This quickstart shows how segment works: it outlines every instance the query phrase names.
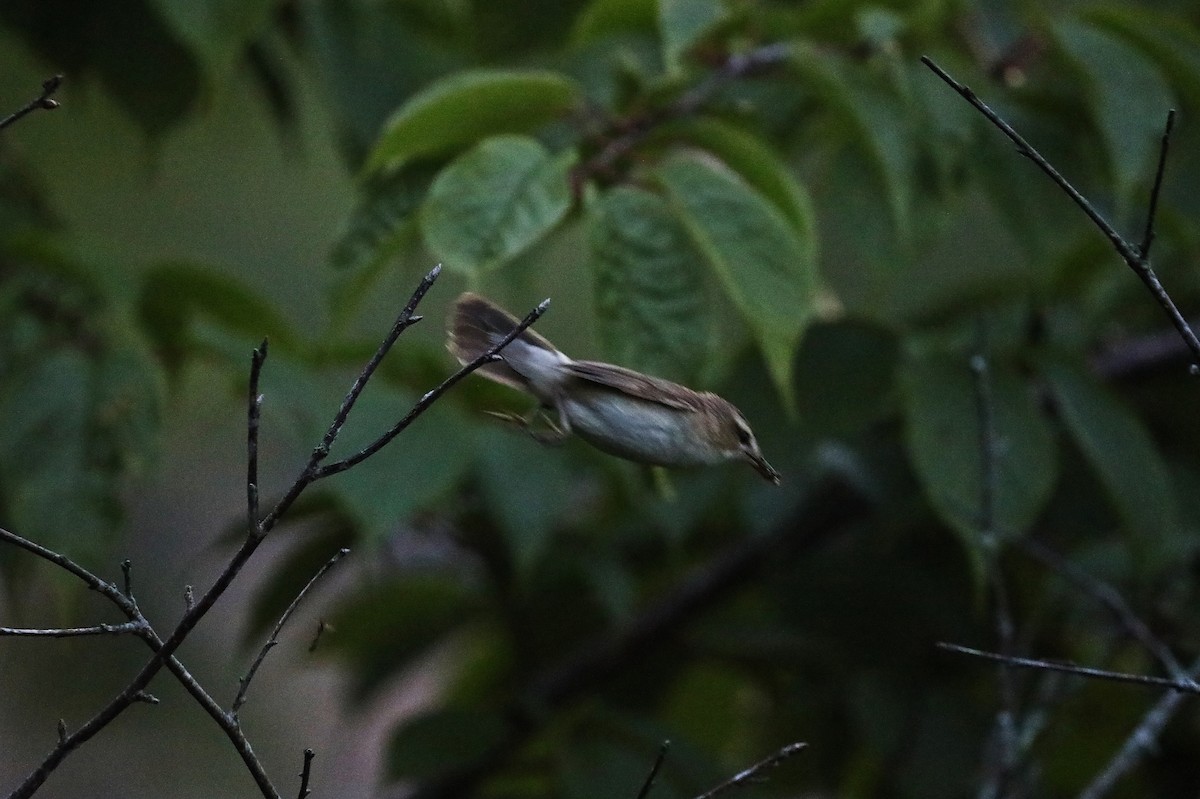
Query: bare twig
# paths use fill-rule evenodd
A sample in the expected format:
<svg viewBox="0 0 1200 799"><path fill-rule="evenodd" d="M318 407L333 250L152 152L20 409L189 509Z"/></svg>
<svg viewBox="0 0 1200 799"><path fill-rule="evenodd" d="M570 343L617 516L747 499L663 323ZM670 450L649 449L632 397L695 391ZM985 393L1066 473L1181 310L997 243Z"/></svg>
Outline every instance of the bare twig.
<svg viewBox="0 0 1200 799"><path fill-rule="evenodd" d="M641 113L633 117L616 121L608 126L619 133L606 142L600 150L572 170L572 183L577 192L586 180L594 176L607 176L619 162L637 148L659 127L671 121L696 114L713 100L718 93L734 81L784 63L792 56L792 45L785 43L772 43L744 53L732 54L703 81L664 107Z"/></svg>
<svg viewBox="0 0 1200 799"><path fill-rule="evenodd" d="M1162 308L1190 350L1193 362L1191 368L1192 374L1200 374L1200 342L1181 314L1151 267L1147 255L1120 235L1095 207L1034 148L977 96L973 90L957 81L927 56L921 56L922 62L986 118L1017 146L1018 152L1033 161L1088 217L1109 241L1113 248L1144 284ZM1155 201L1147 218L1147 230L1143 240L1143 249L1147 252L1153 239ZM1160 154L1160 175L1155 185L1161 184L1161 173L1166 153L1167 137L1164 133L1164 144ZM1158 191L1156 187L1152 199L1158 198ZM1168 121L1169 127L1174 116L1169 116Z"/></svg>
<svg viewBox="0 0 1200 799"><path fill-rule="evenodd" d="M1109 584L1089 574L1043 544L1032 540L1022 540L1018 546L1021 551L1070 582L1092 599L1107 608L1116 618L1124 631L1152 655L1173 679L1182 680L1187 678L1187 673L1170 649L1134 612L1118 591Z"/></svg>
<svg viewBox="0 0 1200 799"><path fill-rule="evenodd" d="M993 611L998 643L1003 654L1012 655L1015 649L1015 628L1009 595L1000 564L996 514L999 451L995 428L995 409L989 367L986 356L986 329L980 320L978 351L970 360L975 398L981 471L979 529L982 545L988 557L987 568L993 596ZM998 763L981 793L983 797L1004 796L1018 766L1020 751L1017 723L1019 705L1014 675L1010 667L1002 664L998 674L1000 704L992 734L1000 754Z"/></svg>
<svg viewBox="0 0 1200 799"><path fill-rule="evenodd" d="M535 308L508 334L494 346L447 378L440 384L422 396L407 414L390 429L356 454L341 460L320 467L313 475L313 480L321 479L344 471L362 462L388 444L455 384L480 367L494 361L497 354L534 323L549 308L550 299L545 299Z"/></svg>
<svg viewBox="0 0 1200 799"><path fill-rule="evenodd" d="M263 397L259 390L261 371L268 354L268 340L264 338L259 347L252 351L251 366L248 383L247 432L247 475L246 482L248 535L262 535L258 519L259 511L258 462L259 430Z"/></svg>
<svg viewBox="0 0 1200 799"><path fill-rule="evenodd" d="M61 87L63 75L56 75L45 80L42 85L42 93L17 111L0 121L0 130L6 128L25 116L38 109L53 110L59 107L59 102L51 97Z"/></svg>
<svg viewBox="0 0 1200 799"><path fill-rule="evenodd" d="M71 628L57 628L41 629L0 627L0 636L17 636L62 638L69 637L103 635L118 635L127 633L142 634L149 626L143 621L131 620L120 624L101 624L87 627Z"/></svg>
<svg viewBox="0 0 1200 799"><path fill-rule="evenodd" d="M668 751L670 747L670 741L664 741L660 747L652 767L635 799L646 799L650 791L665 760Z"/></svg>
<svg viewBox="0 0 1200 799"><path fill-rule="evenodd" d="M1169 109L1163 133L1161 138L1159 158L1149 200L1146 221L1142 243L1139 248L1139 255L1142 260L1148 260L1155 234L1154 227L1164 174L1170 139L1176 114L1175 109Z"/></svg>
<svg viewBox="0 0 1200 799"><path fill-rule="evenodd" d="M151 679L166 665L183 683L206 711L217 721L238 750L264 796L273 799L279 796L235 721L222 710L172 655L227 589L282 515L310 483L333 472L319 472L318 467L340 430L356 399L380 361L404 329L413 323L415 307L437 278L440 270L436 268L425 277L376 355L363 370L335 417L325 438L315 449L304 471L273 509L246 538L210 588L189 609L164 641L150 631L146 639L155 653L125 688L92 718L73 733L65 736L10 795L10 799L24 799L31 796L61 762L73 751L110 723L141 696ZM121 595L117 589L55 553L25 541L25 547L80 576L92 587L103 592L129 612L137 613L136 604ZM373 450L356 455L354 463L360 462L387 443L453 384L486 361L482 358L465 367L424 397L402 422L378 441ZM544 302L513 335L485 355L488 361L546 309ZM353 463L336 469L340 472Z"/></svg>
<svg viewBox="0 0 1200 799"><path fill-rule="evenodd" d="M729 790L759 780L762 773L776 767L786 760L808 747L806 743L797 742L788 744L769 757L742 771L708 791L696 797L696 799L712 799Z"/></svg>
<svg viewBox="0 0 1200 799"><path fill-rule="evenodd" d="M278 637L283 627L310 589L342 558L349 553L349 549L343 547L327 561L301 590L281 615L270 636L261 649L244 677L239 679L239 690L231 706L230 713L236 722L238 712L245 702L250 683L271 649L278 644Z"/></svg>
<svg viewBox="0 0 1200 799"><path fill-rule="evenodd" d="M1079 795L1079 799L1101 799L1109 793L1119 779L1136 766L1143 756L1154 748L1163 730L1178 710L1187 696L1184 692L1175 690L1167 693L1150 709L1136 728L1128 737L1108 764ZM1188 680L1200 679L1200 658L1184 673Z"/></svg>
<svg viewBox="0 0 1200 799"><path fill-rule="evenodd" d="M312 762L315 756L315 752L311 749L305 749L303 755L303 764L300 776L301 780L298 793L297 795L298 799L306 799L311 793L308 787L310 780Z"/></svg>
<svg viewBox="0 0 1200 799"><path fill-rule="evenodd" d="M1191 694L1200 694L1200 684L1191 679L1181 680L1119 672L1080 666L1068 662L1043 660L1011 656L972 648L946 642L938 642L934 646L945 651L966 655L1021 668L1048 671L1054 671L1102 680L1168 689Z"/></svg>

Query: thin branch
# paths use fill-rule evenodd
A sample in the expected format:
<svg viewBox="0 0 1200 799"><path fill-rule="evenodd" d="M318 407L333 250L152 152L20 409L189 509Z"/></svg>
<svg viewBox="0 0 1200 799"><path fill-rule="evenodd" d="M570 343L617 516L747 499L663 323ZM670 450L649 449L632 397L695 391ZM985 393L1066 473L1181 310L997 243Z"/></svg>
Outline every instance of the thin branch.
<svg viewBox="0 0 1200 799"><path fill-rule="evenodd" d="M135 621L131 620L120 624L101 624L87 627L69 628L55 628L41 629L0 627L0 636L48 637L53 638L105 635L119 635L128 633L139 634L144 633L148 626L144 621Z"/></svg>
<svg viewBox="0 0 1200 799"><path fill-rule="evenodd" d="M480 367L494 361L498 354L545 313L551 300L545 299L536 307L506 336L491 348L447 378L439 385L425 394L400 421L373 442L354 455L319 468L312 479L321 479L342 472L362 462L388 444L455 384Z"/></svg>
<svg viewBox="0 0 1200 799"><path fill-rule="evenodd" d="M1109 584L1091 575L1041 543L1030 540L1022 540L1018 546L1019 550L1071 583L1086 595L1106 608L1114 615L1124 631L1143 646L1160 664L1173 679L1182 680L1187 678L1187 673L1170 649L1134 612L1118 591Z"/></svg>
<svg viewBox="0 0 1200 799"><path fill-rule="evenodd" d="M316 753L311 749L305 749L303 755L303 762L302 771L299 776L301 780L297 799L306 799L311 793L308 787L310 781L311 771L311 765Z"/></svg>
<svg viewBox="0 0 1200 799"><path fill-rule="evenodd" d="M157 654L161 653L164 643L141 613L132 596L128 580L127 560L122 564L126 577L126 594L122 593L116 586L98 577L69 558L1 528L0 540L6 541L50 562L75 576L115 604L128 617L130 625L136 625L135 633ZM138 687L131 685L91 720L73 734L68 734L64 724L60 722L57 745L38 768L27 777L24 783L10 794L10 798L31 796L65 757L136 701L144 701L147 680ZM226 733L264 795L275 799L278 795L241 731L177 658L172 655L165 659L165 665L206 712Z"/></svg>
<svg viewBox="0 0 1200 799"><path fill-rule="evenodd" d="M922 56L921 61L987 119L1017 146L1018 152L1033 161L1088 217L1109 241L1113 248L1144 284L1162 308L1190 350L1193 362L1191 368L1192 374L1200 374L1200 343L1151 267L1148 260L1137 248L1122 237L1094 206L1033 147L978 97L972 89L958 82L927 56ZM1146 235L1146 241L1152 240L1153 215L1148 214L1147 227L1152 231ZM1160 162L1165 156L1165 146L1160 155Z"/></svg>
<svg viewBox="0 0 1200 799"><path fill-rule="evenodd" d="M1108 764L1079 795L1079 799L1101 799L1109 793L1119 779L1135 767L1144 755L1153 750L1163 730L1177 712L1186 697L1185 692L1171 691L1162 696L1128 737ZM1190 681L1200 677L1200 658L1184 674Z"/></svg>
<svg viewBox="0 0 1200 799"><path fill-rule="evenodd" d="M661 745L655 760L650 771L636 797L636 799L646 799L651 789L664 762L668 751L670 747L670 741L664 741Z"/></svg>
<svg viewBox="0 0 1200 799"><path fill-rule="evenodd" d="M980 658L1021 668L1048 671L1053 671L1116 682L1169 689L1190 694L1200 694L1200 684L1191 679L1179 680L1085 667L1062 661L1052 661L1010 656L945 642L938 642L934 646L945 651Z"/></svg>
<svg viewBox="0 0 1200 799"><path fill-rule="evenodd" d="M729 790L753 782L758 782L762 773L776 767L786 760L808 747L806 743L797 742L788 744L772 755L737 774L705 793L700 795L695 799L712 799Z"/></svg>
<svg viewBox="0 0 1200 799"><path fill-rule="evenodd" d="M124 559L121 564L123 580L124 595L132 602L136 602L133 595L132 584L132 563L130 559Z"/></svg>
<svg viewBox="0 0 1200 799"><path fill-rule="evenodd" d="M320 641L326 630L331 627L325 619L320 619L317 624L315 632L307 651L310 654L316 651Z"/></svg>
<svg viewBox="0 0 1200 799"><path fill-rule="evenodd" d="M263 646L244 677L239 679L239 690L231 706L230 712L236 721L238 712L245 702L249 685L271 649L278 644L278 637L283 627L297 608L304 597L315 584L342 558L349 553L350 549L342 548L327 561L300 591L285 610L274 627L270 636Z"/></svg>
<svg viewBox="0 0 1200 799"><path fill-rule="evenodd" d="M51 97L60 87L64 77L60 74L47 79L42 83L42 93L17 111L0 121L0 130L6 128L25 116L38 109L47 110L53 110L59 107L59 102Z"/></svg>
<svg viewBox="0 0 1200 799"><path fill-rule="evenodd" d="M213 584L186 612L170 635L164 641L155 636L147 638L156 652L125 688L85 724L62 739L10 795L10 799L27 799L42 785L50 773L73 751L109 724L134 702L165 664L184 684L201 705L222 727L241 755L264 797L278 799L279 793L270 782L239 727L193 679L184 679L188 672L172 655L231 584L286 509L313 479L312 473L319 458L319 445L306 470L272 512L246 538ZM331 427L334 436L370 374L402 330L412 323L412 311L441 271L435 268L419 286L402 315L402 320L388 337L377 355L360 376ZM75 573L129 612L136 612L136 606L111 585L100 580L62 556L25 541L24 547ZM1 537L16 541L19 537L9 534Z"/></svg>
<svg viewBox="0 0 1200 799"><path fill-rule="evenodd" d="M1164 174L1170 139L1176 114L1175 109L1169 109L1163 133L1161 138L1159 158L1149 200L1147 216L1142 243L1139 248L1140 258L1144 261L1149 259L1150 251L1155 235L1154 227Z"/></svg>
<svg viewBox="0 0 1200 799"><path fill-rule="evenodd" d="M648 138L657 128L669 122L696 114L712 101L718 93L734 81L786 62L791 56L793 47L786 43L772 43L747 52L731 55L703 81L666 106L611 123L609 128L620 132L605 143L600 150L572 170L572 184L578 190L591 176L609 174L619 161L627 156Z"/></svg>
<svg viewBox="0 0 1200 799"><path fill-rule="evenodd" d="M260 420L263 397L259 390L261 371L268 354L268 340L264 338L260 346L253 350L248 383L247 432L247 472L246 485L248 534L253 535L262 535L258 520L259 514L258 458Z"/></svg>
<svg viewBox="0 0 1200 799"><path fill-rule="evenodd" d="M989 560L987 567L993 594L993 610L998 644L1003 654L1010 655L1015 652L1015 627L1009 594L1000 565L996 512L999 450L996 438L994 400L986 351L986 328L980 319L978 331L978 351L970 360L975 398L981 471L979 526L980 539ZM1000 706L996 716L993 735L1000 752L998 767L993 771L980 796L1005 796L1018 766L1020 747L1017 726L1019 705L1014 675L1011 668L1006 665L1000 667L998 675Z"/></svg>

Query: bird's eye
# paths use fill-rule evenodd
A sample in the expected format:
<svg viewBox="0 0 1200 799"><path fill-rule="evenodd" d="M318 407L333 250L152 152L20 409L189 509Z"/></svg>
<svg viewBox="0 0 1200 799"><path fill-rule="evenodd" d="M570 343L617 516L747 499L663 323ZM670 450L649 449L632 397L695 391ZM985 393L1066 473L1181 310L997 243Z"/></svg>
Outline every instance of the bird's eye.
<svg viewBox="0 0 1200 799"><path fill-rule="evenodd" d="M748 428L740 424L736 426L736 431L740 444L744 446L750 446L752 441L752 434Z"/></svg>

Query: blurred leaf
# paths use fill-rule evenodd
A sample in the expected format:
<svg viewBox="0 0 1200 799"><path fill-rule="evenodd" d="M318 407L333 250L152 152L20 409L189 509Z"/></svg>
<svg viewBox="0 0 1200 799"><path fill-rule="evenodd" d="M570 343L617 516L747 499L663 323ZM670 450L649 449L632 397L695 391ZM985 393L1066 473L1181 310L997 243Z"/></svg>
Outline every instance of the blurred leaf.
<svg viewBox="0 0 1200 799"><path fill-rule="evenodd" d="M676 71L682 67L682 62L690 49L728 17L728 11L721 0L659 0L659 28L664 50L664 60L669 70Z"/></svg>
<svg viewBox="0 0 1200 799"><path fill-rule="evenodd" d="M447 166L434 181L421 209L420 225L429 249L447 266L474 276L502 265L543 237L563 218L571 204L570 170L574 156L570 151L556 156L534 139L517 136L497 136L486 139Z"/></svg>
<svg viewBox="0 0 1200 799"><path fill-rule="evenodd" d="M688 233L663 198L644 189L620 186L604 194L595 205L589 219L592 268L595 284L598 329L607 359L631 368L686 383L694 381L710 356L710 350L723 344L714 325L701 258L688 239Z"/></svg>
<svg viewBox="0 0 1200 799"><path fill-rule="evenodd" d="M418 7L430 4L341 1L297 4L304 24L302 34L309 46L340 126L341 138L353 164L361 163L379 135L379 130L397 105L425 85L468 63L468 57L459 44L456 25L422 25L414 16L419 17Z"/></svg>
<svg viewBox="0 0 1200 799"><path fill-rule="evenodd" d="M531 131L565 115L581 99L577 85L567 76L553 72L529 70L475 70L455 73L438 80L408 100L388 121L368 160L367 169L373 171L397 167L418 156L446 154L470 145L484 137L509 132L515 133Z"/></svg>
<svg viewBox="0 0 1200 799"><path fill-rule="evenodd" d="M1158 68L1139 51L1097 28L1074 21L1063 21L1054 27L1057 40L1087 79L1087 95L1098 127L1106 147L1115 185L1115 193L1121 202L1128 202L1133 191L1149 180L1154 168L1167 110L1175 106L1175 101Z"/></svg>
<svg viewBox="0 0 1200 799"><path fill-rule="evenodd" d="M978 564L987 542L982 539L990 522L981 516L984 463L980 428L982 419L974 377L965 357L927 345L910 347L902 362L899 379L909 455L921 483L939 516L958 533ZM1028 384L1014 368L994 363L988 369L991 402L993 470L995 479L991 531L1002 539L1026 533L1048 500L1057 475L1057 453L1054 435Z"/></svg>
<svg viewBox="0 0 1200 799"><path fill-rule="evenodd" d="M243 55L246 47L269 23L276 0L188 0L184 3L177 0L152 0L153 5L164 19L206 65L209 78L217 81L226 79L235 62Z"/></svg>
<svg viewBox="0 0 1200 799"><path fill-rule="evenodd" d="M720 119L699 117L664 128L662 135L679 138L712 153L737 173L752 187L773 203L791 221L802 241L809 244L814 262L817 239L815 210L808 193L795 177L794 170L760 137Z"/></svg>
<svg viewBox="0 0 1200 799"><path fill-rule="evenodd" d="M657 0L593 0L578 16L569 40L576 47L582 47L603 38L632 31L657 31L658 4Z"/></svg>
<svg viewBox="0 0 1200 799"><path fill-rule="evenodd" d="M656 169L673 208L706 261L712 267L756 337L779 393L792 405L791 369L795 350L813 312L816 281L813 243L801 240L783 213L712 157L681 153L665 161Z"/></svg>
<svg viewBox="0 0 1200 799"><path fill-rule="evenodd" d="M125 112L149 135L163 134L171 125L178 123L199 97L202 77L197 61L167 26L151 0L129 0L114 4L80 3L73 0L40 0L31 3L11 2L0 3L0 23L21 32L24 40L55 70L74 77L95 74Z"/></svg>
<svg viewBox="0 0 1200 799"><path fill-rule="evenodd" d="M1151 437L1138 417L1104 386L1076 366L1063 360L1046 358L1039 362L1039 370L1046 380L1065 424L1100 479L1129 531L1148 540L1161 537L1170 539L1177 533L1180 522L1179 502L1173 487L1169 471Z"/></svg>
<svg viewBox="0 0 1200 799"><path fill-rule="evenodd" d="M471 469L470 429L461 418L461 412L449 403L437 403L390 443L354 470L353 478L339 480L331 485L348 513L359 522L363 540L370 545L381 544L402 527L408 517L446 497ZM386 390L384 385L373 385L359 400L334 451L334 457L347 457L383 433L408 412L417 398L407 392Z"/></svg>
<svg viewBox="0 0 1200 799"><path fill-rule="evenodd" d="M440 642L457 627L471 623L483 609L483 599L476 588L453 574L408 574L367 585L354 594L343 598L329 620L335 634L324 638L320 651L332 651L349 660L354 672L353 697L361 701L382 683L407 667L430 647Z"/></svg>
<svg viewBox="0 0 1200 799"><path fill-rule="evenodd" d="M192 324L199 317L256 341L268 336L272 347L285 351L297 351L299 342L284 317L268 302L243 285L209 268L185 263L165 263L149 269L144 277L138 304L141 325L171 370L179 367L194 342Z"/></svg>
<svg viewBox="0 0 1200 799"><path fill-rule="evenodd" d="M1141 6L1117 4L1105 4L1086 9L1084 13L1086 21L1115 35L1135 46L1141 54L1151 56L1169 77L1174 88L1187 95L1193 105L1200 104L1200 35L1195 26L1186 24L1178 15ZM1153 109L1151 117L1158 120L1160 133L1165 123L1166 108ZM1125 102L1143 106L1142 97L1124 97Z"/></svg>
<svg viewBox="0 0 1200 799"><path fill-rule="evenodd" d="M413 165L368 180L360 191L356 205L344 222L330 254L330 261L335 268L369 272L379 267L398 251L422 200L426 195L435 172L431 165Z"/></svg>
<svg viewBox="0 0 1200 799"><path fill-rule="evenodd" d="M470 767L478 760L505 741L510 726L500 712L473 709L446 708L427 712L405 722L393 732L388 754L387 775L392 780L431 778Z"/></svg>
<svg viewBox="0 0 1200 799"><path fill-rule="evenodd" d="M917 152L910 118L900 100L887 92L877 78L870 78L851 62L806 44L795 46L791 62L802 81L848 124L850 137L868 157L886 193L896 234L903 241L909 240L912 230L912 198L916 177Z"/></svg>
<svg viewBox="0 0 1200 799"><path fill-rule="evenodd" d="M561 449L539 444L528 436L508 430L497 432L483 451L479 466L480 487L491 515L503 532L518 575L527 576L548 549L551 534L555 528L571 519L570 511L576 506L577 486Z"/></svg>

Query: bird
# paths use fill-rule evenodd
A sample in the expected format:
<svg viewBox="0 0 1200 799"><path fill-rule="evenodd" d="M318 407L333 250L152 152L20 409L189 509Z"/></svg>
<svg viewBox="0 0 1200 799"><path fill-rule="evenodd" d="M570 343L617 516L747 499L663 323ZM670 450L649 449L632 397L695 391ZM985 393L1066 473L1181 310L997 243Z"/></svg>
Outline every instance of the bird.
<svg viewBox="0 0 1200 799"><path fill-rule="evenodd" d="M699 392L682 385L612 364L570 358L541 335L527 328L477 371L486 378L533 395L539 402L540 411L557 414L556 435L563 437L573 434L603 452L639 463L669 467L707 466L728 461L745 461L770 483L780 484L781 476L766 460L746 418L733 404L711 392ZM519 324L518 320L491 300L468 291L457 298L447 324L448 350L462 364L472 363L502 342Z"/></svg>

